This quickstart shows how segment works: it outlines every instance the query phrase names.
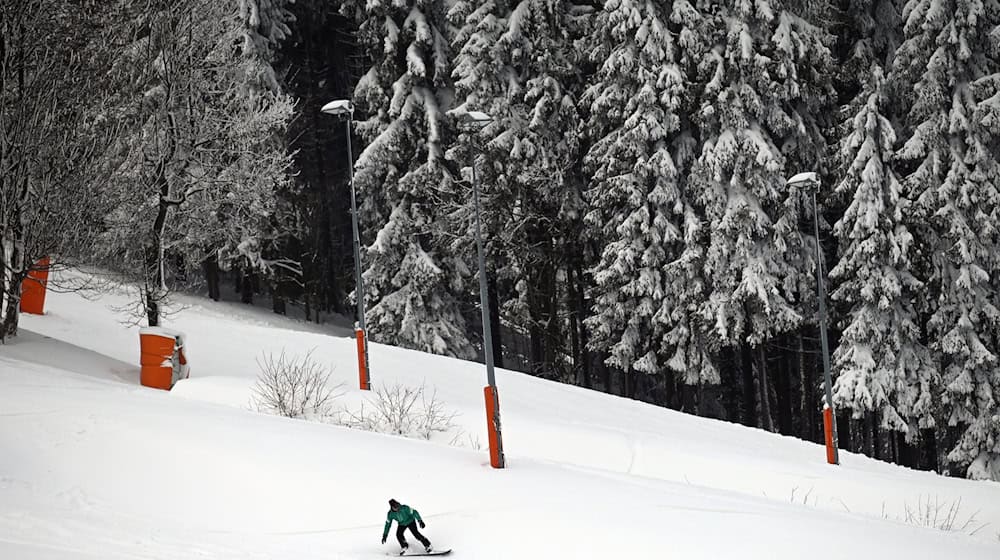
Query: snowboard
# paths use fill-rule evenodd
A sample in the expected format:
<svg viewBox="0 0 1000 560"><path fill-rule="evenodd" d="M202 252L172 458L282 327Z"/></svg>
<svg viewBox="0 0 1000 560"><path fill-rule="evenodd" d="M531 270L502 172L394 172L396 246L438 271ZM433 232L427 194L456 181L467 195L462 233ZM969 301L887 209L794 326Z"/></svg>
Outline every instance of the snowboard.
<svg viewBox="0 0 1000 560"><path fill-rule="evenodd" d="M408 552L404 554L400 555L399 553L386 553L387 556L402 557L427 556L442 556L450 554L452 551L450 548L445 550L435 550L431 552L422 552L418 551Z"/></svg>

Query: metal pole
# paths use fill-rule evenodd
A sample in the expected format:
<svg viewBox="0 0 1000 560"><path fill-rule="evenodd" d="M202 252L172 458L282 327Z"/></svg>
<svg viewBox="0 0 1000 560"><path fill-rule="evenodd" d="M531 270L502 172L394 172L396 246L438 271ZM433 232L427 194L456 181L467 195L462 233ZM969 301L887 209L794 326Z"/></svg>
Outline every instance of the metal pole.
<svg viewBox="0 0 1000 560"><path fill-rule="evenodd" d="M818 222L818 208L816 191L813 190L813 204L817 262L817 280L819 295L819 320L824 367L826 402L826 406L830 409L832 418L833 450L834 464L839 464L839 443L835 411L832 393L832 381L826 320L826 298L823 259L821 249Z"/></svg>
<svg viewBox="0 0 1000 560"><path fill-rule="evenodd" d="M481 235L479 191L479 183L476 171L475 156L473 156L472 168L476 225L475 233L477 249L480 284L480 299L483 330L483 344L487 373L488 386L485 390L489 441L490 445L491 465L495 468L504 468L505 464L502 440L500 419L499 400L495 382L494 363L487 283L485 261Z"/></svg>
<svg viewBox="0 0 1000 560"><path fill-rule="evenodd" d="M478 259L480 294L481 309L483 329L483 345L489 386L495 387L494 361L492 343L491 325L488 311L489 306L484 254L481 237L479 191L479 184L474 161L472 167L476 221L476 239Z"/></svg>
<svg viewBox="0 0 1000 560"><path fill-rule="evenodd" d="M364 288L360 252L360 240L355 188L353 177L353 157L351 136L352 132L351 125L353 118L353 109L347 116L346 121L348 168L351 198L351 209L353 236L353 246L356 281L357 321L363 338L364 352L364 381L361 388L366 388L370 386L370 366L365 318L364 295Z"/></svg>

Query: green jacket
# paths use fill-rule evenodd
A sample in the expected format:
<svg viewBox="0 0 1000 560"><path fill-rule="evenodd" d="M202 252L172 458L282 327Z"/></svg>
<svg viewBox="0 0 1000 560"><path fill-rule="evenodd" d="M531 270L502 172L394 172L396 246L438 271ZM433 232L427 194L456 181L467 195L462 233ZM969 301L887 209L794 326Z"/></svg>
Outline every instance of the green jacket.
<svg viewBox="0 0 1000 560"><path fill-rule="evenodd" d="M387 536L393 520L394 520L401 526L405 526L417 521L422 521L421 517L418 511L409 507L408 505L401 505L398 511L394 511L390 510L387 515L387 520L384 527L383 538Z"/></svg>

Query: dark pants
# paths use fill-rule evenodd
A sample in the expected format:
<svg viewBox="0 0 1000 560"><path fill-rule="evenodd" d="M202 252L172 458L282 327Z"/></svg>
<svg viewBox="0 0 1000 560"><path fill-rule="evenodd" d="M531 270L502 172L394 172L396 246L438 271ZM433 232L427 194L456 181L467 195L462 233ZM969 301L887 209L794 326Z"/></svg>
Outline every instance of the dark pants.
<svg viewBox="0 0 1000 560"><path fill-rule="evenodd" d="M404 535L405 530L409 529L418 541L419 541L426 547L430 545L430 541L419 532L416 522L413 522L408 525L398 525L396 536L399 543L402 548L406 548L408 546Z"/></svg>

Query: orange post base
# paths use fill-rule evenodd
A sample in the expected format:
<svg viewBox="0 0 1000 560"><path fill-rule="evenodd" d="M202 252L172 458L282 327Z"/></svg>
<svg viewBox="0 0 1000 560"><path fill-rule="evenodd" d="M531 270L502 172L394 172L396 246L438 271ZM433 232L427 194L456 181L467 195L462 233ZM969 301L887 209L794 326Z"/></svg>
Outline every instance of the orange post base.
<svg viewBox="0 0 1000 560"><path fill-rule="evenodd" d="M487 418L487 423L490 457L492 468L504 468L505 464L505 460L503 455L498 404L498 394L495 387L490 386L486 386L484 390Z"/></svg>
<svg viewBox="0 0 1000 560"><path fill-rule="evenodd" d="M361 390L370 390L370 386L367 368L366 349L366 338L365 331L359 327L355 329L357 348L359 372L359 386Z"/></svg>
<svg viewBox="0 0 1000 560"><path fill-rule="evenodd" d="M173 382L173 368L171 363L175 342L174 338L156 334L140 333L141 352L140 361L141 366L140 381L141 385L148 387L166 390L170 390Z"/></svg>
<svg viewBox="0 0 1000 560"><path fill-rule="evenodd" d="M832 410L829 408L824 408L823 413L825 440L826 444L827 460L829 464L837 464L837 461L834 447L833 436L833 419Z"/></svg>
<svg viewBox="0 0 1000 560"><path fill-rule="evenodd" d="M41 315L44 314L44 306L46 294L50 261L48 257L44 257L37 262L33 269L29 271L28 277L22 283L21 290L20 311L25 313Z"/></svg>

